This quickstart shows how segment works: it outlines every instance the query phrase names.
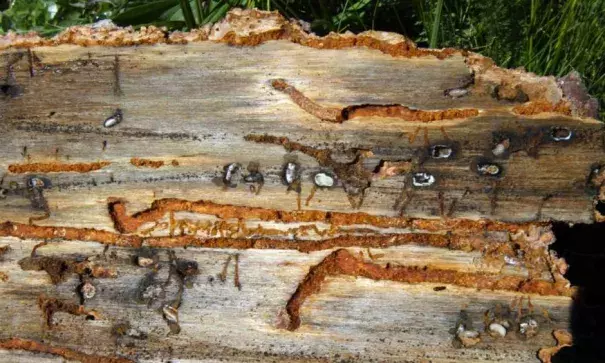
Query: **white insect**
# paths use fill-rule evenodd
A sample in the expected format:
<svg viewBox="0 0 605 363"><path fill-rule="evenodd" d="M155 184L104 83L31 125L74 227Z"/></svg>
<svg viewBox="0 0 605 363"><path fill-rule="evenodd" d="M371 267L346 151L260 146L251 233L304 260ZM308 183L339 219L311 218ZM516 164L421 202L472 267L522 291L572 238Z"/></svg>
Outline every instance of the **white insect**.
<svg viewBox="0 0 605 363"><path fill-rule="evenodd" d="M505 255L504 258L505 263L508 265L514 265L512 266L520 265L520 263L516 258Z"/></svg>
<svg viewBox="0 0 605 363"><path fill-rule="evenodd" d="M529 320L524 321L519 324L519 332L522 334L534 334L538 327L538 324L536 320L532 319L527 319Z"/></svg>
<svg viewBox="0 0 605 363"><path fill-rule="evenodd" d="M469 92L469 90L465 88L452 88L444 91L444 95L447 96L454 98L458 98L466 96Z"/></svg>
<svg viewBox="0 0 605 363"><path fill-rule="evenodd" d="M314 183L319 187L332 187L335 183L335 182L334 178L330 175L326 173L321 172L314 175Z"/></svg>
<svg viewBox="0 0 605 363"><path fill-rule="evenodd" d="M225 172L223 179L224 184L226 185L230 185L235 174L240 170L241 166L239 163L231 163L224 168Z"/></svg>
<svg viewBox="0 0 605 363"><path fill-rule="evenodd" d="M154 264L154 260L151 258L140 256L138 256L137 259L137 264L141 267L148 267L153 265Z"/></svg>
<svg viewBox="0 0 605 363"><path fill-rule="evenodd" d="M93 284L89 282L85 282L81 287L80 289L82 296L85 299L91 299L95 296L96 292L96 288Z"/></svg>
<svg viewBox="0 0 605 363"><path fill-rule="evenodd" d="M297 180L298 176L298 165L294 163L290 162L288 162L286 166L284 174L284 178L287 184L290 185L294 183Z"/></svg>
<svg viewBox="0 0 605 363"><path fill-rule="evenodd" d="M498 143L492 150L492 152L495 156L499 156L505 153L507 149L505 142L500 142L502 143Z"/></svg>
<svg viewBox="0 0 605 363"><path fill-rule="evenodd" d="M116 109L116 110L113 115L108 118L103 122L103 126L107 128L113 127L114 126L122 122L123 116L122 112L120 109Z"/></svg>
<svg viewBox="0 0 605 363"><path fill-rule="evenodd" d="M178 310L170 305L164 305L163 309L162 310L164 317L168 322L173 323L178 323Z"/></svg>
<svg viewBox="0 0 605 363"><path fill-rule="evenodd" d="M501 337L505 337L507 333L507 329L502 325L498 323L492 323L489 325L489 329L492 334L493 335L497 335Z"/></svg>

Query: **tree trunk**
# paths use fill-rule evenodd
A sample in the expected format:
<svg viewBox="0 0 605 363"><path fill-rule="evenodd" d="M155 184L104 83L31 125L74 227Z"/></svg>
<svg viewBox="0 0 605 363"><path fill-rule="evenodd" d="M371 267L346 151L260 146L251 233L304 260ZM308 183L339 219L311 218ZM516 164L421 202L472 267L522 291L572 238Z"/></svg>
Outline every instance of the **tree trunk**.
<svg viewBox="0 0 605 363"><path fill-rule="evenodd" d="M573 289L563 276L567 265L547 249L554 240L550 220L588 224L601 219L600 188L604 174L597 167L605 158L602 127L563 93L553 78L497 68L491 60L466 51L420 49L400 35L376 32L316 37L275 13L233 10L222 22L196 32L166 34L158 29L73 28L48 41L34 36L8 36L2 41L5 70L0 129L1 168L5 170L0 203L0 273L0 361L51 361L63 358L91 362L165 361L172 359L199 361L465 361L536 362L539 348L555 345L552 332L568 328Z"/></svg>

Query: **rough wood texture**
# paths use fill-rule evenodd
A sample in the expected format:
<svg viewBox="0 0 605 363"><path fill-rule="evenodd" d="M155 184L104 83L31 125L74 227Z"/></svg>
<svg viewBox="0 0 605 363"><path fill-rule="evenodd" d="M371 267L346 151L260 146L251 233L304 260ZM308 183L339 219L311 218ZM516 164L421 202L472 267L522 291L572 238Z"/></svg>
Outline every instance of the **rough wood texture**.
<svg viewBox="0 0 605 363"><path fill-rule="evenodd" d="M539 349L555 345L552 331L567 328L573 289L563 277L567 265L547 249L554 240L548 220L590 223L603 218L603 128L598 121L585 117L552 78L497 68L490 59L457 50L423 50L397 34L373 32L315 37L274 13L235 10L215 26L190 33L165 34L161 29L73 28L53 39L10 35L1 40L5 73L0 104L0 167L5 171L0 197L0 326L0 361L73 359L88 362L156 361L174 359L198 361L470 361L535 362ZM490 335L490 323L510 323L506 337ZM518 332L529 319L540 325L536 335Z"/></svg>

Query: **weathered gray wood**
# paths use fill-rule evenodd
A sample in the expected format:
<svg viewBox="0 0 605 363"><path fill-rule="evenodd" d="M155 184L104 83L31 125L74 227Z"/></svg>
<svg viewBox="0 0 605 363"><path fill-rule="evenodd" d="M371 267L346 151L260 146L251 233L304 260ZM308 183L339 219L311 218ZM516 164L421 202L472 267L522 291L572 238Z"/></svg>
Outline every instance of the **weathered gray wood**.
<svg viewBox="0 0 605 363"><path fill-rule="evenodd" d="M477 324L482 321L484 311L497 303L508 305L519 296L515 293L480 291L449 286L444 291L434 292L435 284L414 285L347 277L330 278L321 292L306 303L302 311L303 325L295 332L277 328L279 316L292 292L311 266L317 264L330 251L305 254L288 251L251 250L247 251L220 250L176 249L177 256L198 261L201 271L192 287L186 290L179 313L181 332L177 335L168 335L169 329L158 311L135 302L134 290L149 270L130 265L133 250L112 248L103 255L103 247L96 244L79 242L63 242L40 248L40 254L64 255L76 252L97 257L103 265L117 268L118 279L96 279L98 296L86 302L86 307L98 311L102 317L99 321L85 321L83 317L57 313L53 329L46 328L36 303L39 294L44 293L77 302L75 291L79 281L75 275L57 286L51 285L47 273L41 272L21 271L17 262L28 255L35 242L4 239L14 248L2 264L3 269L11 272L10 280L0 286L4 308L0 312L4 330L2 335L49 341L78 350L103 355L126 355L141 361L175 358L181 359L276 360L299 357L303 360L343 358L416 361L422 358L442 362L464 359L475 361L491 361L496 358L512 362L534 361L537 350L551 342L551 328L565 328L568 317L568 298L531 296L531 302L539 315L541 307L549 311L553 323L541 331L539 336L525 342L511 336L503 340L488 337L474 349L456 349L451 345L452 335L449 331L455 324L461 309L468 310ZM378 260L394 263L424 265L428 260L433 265L446 265L451 268L476 269L482 264L478 255L409 246L379 251L386 254ZM233 284L233 265L229 269L228 280L222 284L218 278L228 254L240 253L241 292ZM128 320L132 327L148 334L148 339L140 341L125 336L116 344L111 334L112 325ZM136 345L134 351L126 346L129 340ZM164 252L161 259L168 262Z"/></svg>
<svg viewBox="0 0 605 363"><path fill-rule="evenodd" d="M26 56L15 67L15 79L23 88L23 96L2 102L3 165L31 162L76 162L109 161L112 165L89 175L57 176L55 183L71 187L70 193L78 203L90 193L80 184L95 181L100 185L98 194L111 193L110 173L118 183L171 176L180 180L194 179L199 198L215 197L233 204L255 204L273 208L296 208L289 198L268 202L267 198L246 198L238 190L220 194L211 182L223 165L232 162L260 161L269 186L277 184L285 150L279 146L256 144L242 140L247 134L266 134L284 136L308 146L340 145L372 150L374 163L382 159L410 159L426 144L424 127L428 130L428 143L444 141L443 126L449 139L463 143L456 160L448 163L427 162L424 168L439 176L438 188L418 192L406 210L406 215L426 217L437 216L437 192L442 190L447 201L461 194L468 187L473 191L460 207L462 216L490 216L489 194L483 191L490 183L469 170L472 160L491 149L493 131L506 130L524 136L527 127L576 126L577 120L555 117L528 119L496 110L511 106L498 104L487 95L453 100L442 95L443 90L452 86L468 72L463 56L444 59L399 59L367 49L341 50L316 50L285 42L271 42L252 48L235 48L213 43L127 48L89 48L57 47L36 49L34 54L51 69L29 78ZM578 138L570 148L550 143L541 147L537 159L518 152L502 163L506 173L499 185L499 201L494 216L501 220L526 221L535 219L542 197L554 195L542 208L542 217L579 222L590 222L592 197L585 192L584 184L592 164L603 159L601 124L581 121L579 133L597 133ZM288 79L310 98L325 105L401 104L424 109L462 108L472 105L481 109L481 116L472 119L424 124L384 118L363 118L332 125L321 121L303 111L283 94L272 89L268 82L275 78ZM361 210L394 213L391 201L399 195L403 184L400 177L373 183ZM179 161L179 167L145 171L130 164L132 157ZM324 194L320 208L347 210L349 203L339 188ZM120 54L120 87L124 94L118 98L112 93L114 54ZM101 123L119 107L124 111L124 122L114 129L103 129ZM315 161L305 156L299 156L305 167L304 180L318 170ZM172 183L158 185L155 189L169 196ZM100 65L78 66L88 58L88 54ZM8 175L4 182L21 181L21 175ZM539 171L536 176L526 174L529 167ZM76 211L80 218L89 218L87 213ZM21 156L25 146L30 160ZM418 133L413 144L408 141L414 133ZM305 195L311 187L304 182Z"/></svg>
<svg viewBox="0 0 605 363"><path fill-rule="evenodd" d="M30 340L83 353L79 360L119 357L136 361L184 360L199 361L305 361L326 360L535 362L539 348L553 345L552 330L567 328L572 291L563 278L564 262L548 254L547 246L554 240L546 221L592 222L598 186L589 180L594 166L604 162L603 129L598 121L577 116L552 79L494 68L481 56L452 51L420 51L395 35L376 33L319 38L296 32L296 27L274 14L235 12L197 42L152 45L79 47L77 37L25 49L14 38L4 52L7 91L0 103L0 165L6 197L0 201L0 246L10 247L0 258L0 269L8 278L0 284L0 361L53 358L25 352L15 339ZM96 296L84 302L82 317L57 311L49 327L38 305L41 297L79 304L78 285L89 280L96 286ZM154 248L160 259L156 280L169 282L149 305L136 294L152 270L135 264L141 246ZM257 195L241 179L235 189L221 184L225 166L237 162L245 168L258 161L265 183ZM498 305L511 306L513 326L506 338L493 338L485 330L484 314ZM477 345L457 349L452 342L461 311L467 311L482 339ZM411 120L406 107L424 112L471 110L476 116L426 122ZM36 192L24 184L33 175L49 178L53 187L42 190L49 218L31 221L47 211L31 206ZM171 250L176 258L197 262L200 272L182 284L175 273L169 278ZM295 160L302 169L301 194L282 184L284 162ZM520 318L533 314L541 317L539 334L524 341L514 333ZM179 333L174 333L162 316L162 307L178 299ZM314 190L312 177L321 170L338 174L336 187ZM503 176L495 178L477 174L477 161L484 157L500 165ZM66 261L67 276L35 270L35 261ZM251 35L233 25L248 16L261 18L262 29ZM467 96L455 99L443 93L466 82L472 70L476 76ZM429 157L430 146L451 145L454 156L441 161ZM509 159L494 157L495 138L510 137ZM416 172L429 172L437 181L430 187L414 187L411 175ZM314 101L315 109L345 120L320 119L299 105ZM292 325L292 301L306 288L298 315L301 325ZM303 101L274 85L279 78L304 95ZM551 137L554 127L572 131L570 141L556 141ZM109 129L102 123L119 108L124 121ZM353 114L360 105L382 105L381 111L368 115ZM402 117L385 117L389 105L401 105ZM415 281L410 267L426 268L427 278ZM556 112L521 114L520 107ZM102 316L94 321L84 320L91 308ZM369 184L363 193L353 193L350 185ZM109 270L87 272L89 266L101 266ZM226 281L220 276L229 257ZM116 277L101 278L102 271L111 271ZM384 167L399 164L402 173ZM48 241L33 254L34 245ZM117 328L128 321L131 330ZM358 46L344 47L353 38ZM236 286L235 265L241 288Z"/></svg>

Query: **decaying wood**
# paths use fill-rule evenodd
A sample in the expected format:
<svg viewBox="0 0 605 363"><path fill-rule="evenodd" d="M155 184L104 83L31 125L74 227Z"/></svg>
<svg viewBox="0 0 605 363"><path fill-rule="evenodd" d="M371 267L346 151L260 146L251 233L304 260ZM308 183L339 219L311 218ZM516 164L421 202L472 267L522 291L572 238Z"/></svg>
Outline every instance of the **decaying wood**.
<svg viewBox="0 0 605 363"><path fill-rule="evenodd" d="M590 223L604 219L605 182L603 127L560 89L555 79L496 67L490 59L465 51L420 49L399 34L376 32L316 37L275 13L234 10L220 23L188 33L165 33L162 29L72 28L52 39L9 35L0 40L5 73L0 111L2 185L0 191L0 361L69 359L90 362L160 361L170 359L248 361L479 361L536 362L540 348L553 346L552 332L568 328L571 298L576 291L563 276L568 265L547 248L555 239L549 221Z"/></svg>

